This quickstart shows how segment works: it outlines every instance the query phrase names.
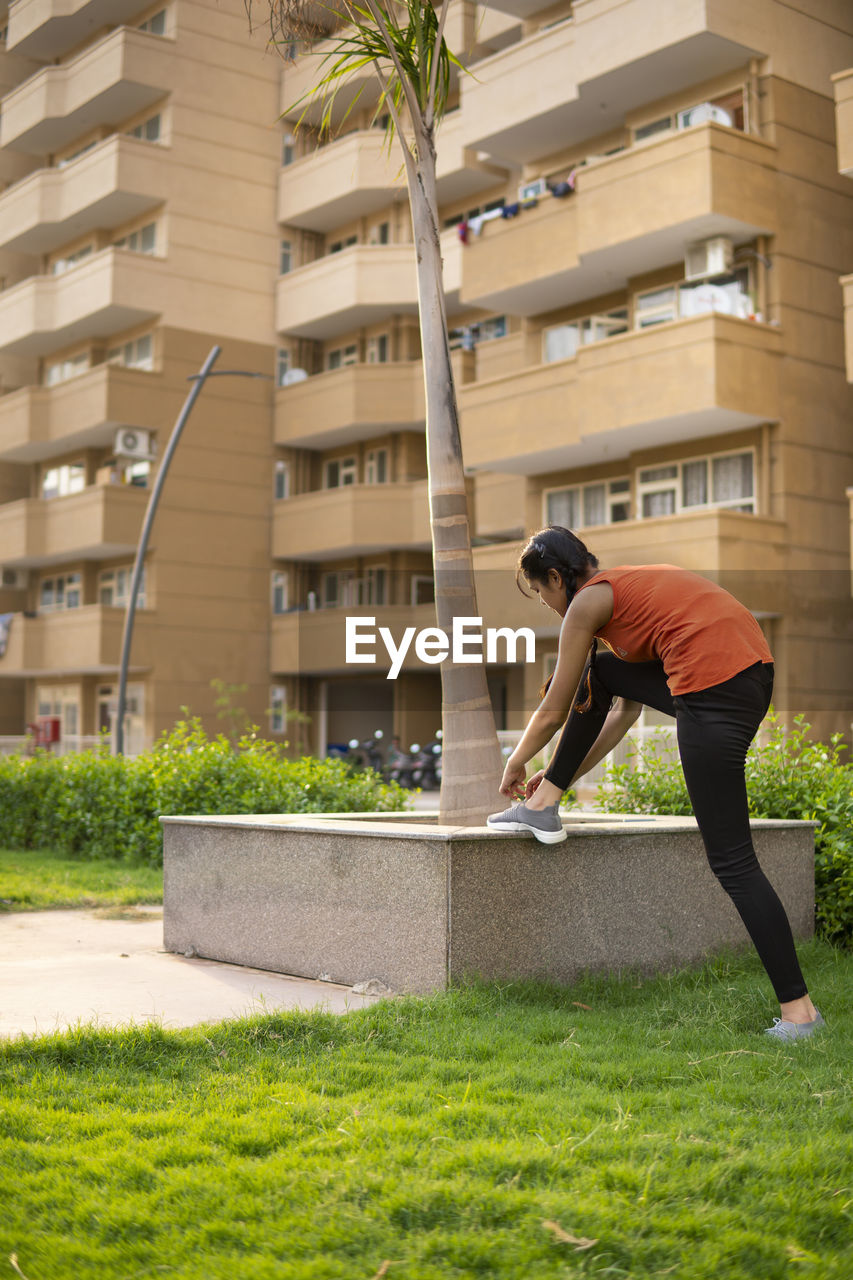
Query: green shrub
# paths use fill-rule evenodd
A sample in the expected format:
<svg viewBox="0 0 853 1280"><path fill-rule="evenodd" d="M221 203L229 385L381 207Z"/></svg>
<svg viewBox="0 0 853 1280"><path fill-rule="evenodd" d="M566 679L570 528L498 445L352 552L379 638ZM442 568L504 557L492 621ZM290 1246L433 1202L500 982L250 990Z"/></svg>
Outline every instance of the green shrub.
<svg viewBox="0 0 853 1280"><path fill-rule="evenodd" d="M841 758L846 749L840 733L833 736L829 745L808 739L810 726L801 715L795 718L792 729L787 729L771 709L760 740L753 744L747 757L746 774L751 816L758 818L801 819L817 821L815 875L817 930L827 940L847 946L853 944L853 766ZM595 806L605 811L684 815L692 812L676 748L666 746L662 737L647 751L638 769L636 759L608 769L605 783L599 789Z"/></svg>
<svg viewBox="0 0 853 1280"><path fill-rule="evenodd" d="M49 848L65 856L81 858L109 858L160 865L162 861L161 815L196 814L304 813L402 810L409 804L406 791L369 770L356 774L344 760L283 759L278 745L248 733L233 745L224 734L210 740L197 719L181 721L150 750L135 758L110 756L107 746L61 757L39 750L32 757L14 756L0 757L0 846L12 849Z"/></svg>

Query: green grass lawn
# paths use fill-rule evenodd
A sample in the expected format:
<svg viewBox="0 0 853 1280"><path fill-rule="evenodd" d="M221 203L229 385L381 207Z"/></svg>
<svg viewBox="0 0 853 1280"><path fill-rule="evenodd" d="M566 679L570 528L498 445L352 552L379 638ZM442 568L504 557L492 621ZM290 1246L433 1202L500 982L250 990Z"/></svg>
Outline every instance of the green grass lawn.
<svg viewBox="0 0 853 1280"><path fill-rule="evenodd" d="M57 857L45 851L0 851L0 912L40 910L50 908L103 907L162 902L163 870L140 865L136 867L109 861L80 861Z"/></svg>
<svg viewBox="0 0 853 1280"><path fill-rule="evenodd" d="M172 1034L153 1027L122 1032L84 1029L0 1047L0 1274L13 1275L10 1254L27 1280L124 1280L159 1276L182 1280L374 1280L447 1280L459 1276L518 1280L584 1276L710 1280L849 1279L853 1270L853 1108L851 1102L853 956L811 942L800 951L813 993L830 1026L822 1036L791 1046L765 1040L759 1033L776 1011L765 975L753 955L723 958L704 968L657 979L587 977L569 989L529 985L460 988L434 997L383 1002L345 1017L289 1012Z"/></svg>

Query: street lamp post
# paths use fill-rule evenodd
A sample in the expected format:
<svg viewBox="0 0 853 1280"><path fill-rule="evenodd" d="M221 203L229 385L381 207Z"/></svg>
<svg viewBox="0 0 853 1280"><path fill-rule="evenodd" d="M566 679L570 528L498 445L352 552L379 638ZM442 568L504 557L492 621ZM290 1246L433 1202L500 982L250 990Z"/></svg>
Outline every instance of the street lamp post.
<svg viewBox="0 0 853 1280"><path fill-rule="evenodd" d="M187 379L193 383L173 429L150 496L136 553L125 616L120 667L115 748L116 755L124 755L124 724L126 701L127 678L138 592L149 539L160 497L170 464L191 411L208 377L217 376L237 376L266 378L272 375L242 370L224 370L212 372L213 366L221 353L221 346L215 345L209 353L199 373Z"/></svg>

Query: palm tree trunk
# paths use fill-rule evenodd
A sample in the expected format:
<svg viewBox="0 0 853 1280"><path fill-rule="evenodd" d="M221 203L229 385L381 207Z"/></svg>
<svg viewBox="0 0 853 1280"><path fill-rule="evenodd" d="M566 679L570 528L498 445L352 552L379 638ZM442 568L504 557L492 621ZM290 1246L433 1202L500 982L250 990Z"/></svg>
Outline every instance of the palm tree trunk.
<svg viewBox="0 0 853 1280"><path fill-rule="evenodd" d="M416 122L417 160L414 175L410 171L409 192L416 248L418 292L426 400L426 433L437 625L450 636L454 617L478 617L474 578L471 538L455 389L448 342L435 181L435 153L431 131ZM443 707L443 772L439 822L454 825L478 825L498 806L501 758L484 664L455 664L449 658L441 664Z"/></svg>

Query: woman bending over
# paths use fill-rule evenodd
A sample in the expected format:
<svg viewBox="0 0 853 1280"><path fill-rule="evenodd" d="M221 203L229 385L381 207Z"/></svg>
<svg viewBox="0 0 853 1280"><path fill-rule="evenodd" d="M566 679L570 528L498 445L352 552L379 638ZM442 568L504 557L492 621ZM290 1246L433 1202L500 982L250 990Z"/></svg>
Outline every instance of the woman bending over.
<svg viewBox="0 0 853 1280"><path fill-rule="evenodd" d="M773 659L759 625L749 611L723 589L700 576L671 565L623 566L603 571L582 542L567 529L552 525L532 537L520 556L517 577L562 618L557 665L546 692L506 765L500 791L518 803L487 820L496 829L531 832L538 840L552 844L567 838L557 810L562 793L613 749L646 705L675 717L679 752L689 796L712 870L735 905L765 967L781 1006L781 1016L766 1033L781 1039L802 1039L825 1024L808 996L785 909L759 865L751 840L744 763L749 745L769 707L773 684ZM548 768L525 783L526 765L566 723ZM597 639L607 647L596 653Z"/></svg>

